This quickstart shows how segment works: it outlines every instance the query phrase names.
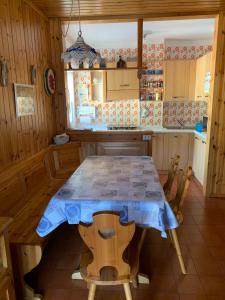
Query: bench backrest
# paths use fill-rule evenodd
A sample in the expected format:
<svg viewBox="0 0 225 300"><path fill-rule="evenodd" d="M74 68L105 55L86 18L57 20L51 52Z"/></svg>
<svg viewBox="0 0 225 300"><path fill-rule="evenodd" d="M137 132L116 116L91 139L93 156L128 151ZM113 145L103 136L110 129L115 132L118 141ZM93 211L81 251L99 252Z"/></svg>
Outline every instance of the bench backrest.
<svg viewBox="0 0 225 300"><path fill-rule="evenodd" d="M13 217L21 210L32 197L35 194L41 189L47 186L53 178L57 177L57 171L61 171L61 176L63 173L63 178L67 178L80 164L79 155L79 143L70 143L70 144L50 146L46 149L23 161L15 164L4 170L0 174L0 216L8 216Z"/></svg>
<svg viewBox="0 0 225 300"><path fill-rule="evenodd" d="M44 159L46 154L47 150L40 152L32 157L24 161L18 163L14 165L0 173L0 216L13 216L22 209L28 200L28 195L33 193L37 189L39 189L42 185L47 183L50 179L46 171Z"/></svg>

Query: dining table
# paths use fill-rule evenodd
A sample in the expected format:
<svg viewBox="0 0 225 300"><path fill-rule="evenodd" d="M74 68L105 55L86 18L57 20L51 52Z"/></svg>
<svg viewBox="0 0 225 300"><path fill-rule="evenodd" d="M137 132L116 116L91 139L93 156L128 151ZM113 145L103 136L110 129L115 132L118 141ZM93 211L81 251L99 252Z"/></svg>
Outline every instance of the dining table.
<svg viewBox="0 0 225 300"><path fill-rule="evenodd" d="M69 224L92 223L94 213L102 211L111 211L119 213L121 223L134 221L137 227L141 227L143 233L140 239L140 249L148 228L154 228L158 230L163 238L167 237L166 231L171 229L175 235L175 228L179 226L177 220L165 196L153 158L149 156L88 156L50 200L41 218L36 230L39 236L44 237L54 230L64 222L68 222ZM143 283L150 283L147 277L140 276L139 281ZM81 279L78 270L73 274L72 278L77 279Z"/></svg>
<svg viewBox="0 0 225 300"><path fill-rule="evenodd" d="M64 184L50 200L41 218L36 230L39 236L43 237L51 232L61 224L66 221L70 224L79 224L79 222L91 223L93 214L100 211L115 211L120 213L120 221L125 222L134 221L137 226L148 228L155 228L161 232L162 237L167 237L166 232L169 229L175 229L178 225L177 220L170 206L165 197L154 162L153 158L149 156L88 156L81 164Z"/></svg>

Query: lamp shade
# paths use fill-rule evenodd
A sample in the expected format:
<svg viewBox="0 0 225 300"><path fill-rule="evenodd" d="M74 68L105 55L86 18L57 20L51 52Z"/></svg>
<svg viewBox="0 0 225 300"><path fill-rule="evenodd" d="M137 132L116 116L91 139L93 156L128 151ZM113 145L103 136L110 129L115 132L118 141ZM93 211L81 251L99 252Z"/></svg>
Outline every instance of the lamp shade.
<svg viewBox="0 0 225 300"><path fill-rule="evenodd" d="M84 61L84 60L88 60L89 64L92 64L95 60L99 61L101 57L99 53L93 48L84 42L81 32L79 32L78 35L76 42L63 53L62 54L62 59L67 63L71 62L80 63Z"/></svg>

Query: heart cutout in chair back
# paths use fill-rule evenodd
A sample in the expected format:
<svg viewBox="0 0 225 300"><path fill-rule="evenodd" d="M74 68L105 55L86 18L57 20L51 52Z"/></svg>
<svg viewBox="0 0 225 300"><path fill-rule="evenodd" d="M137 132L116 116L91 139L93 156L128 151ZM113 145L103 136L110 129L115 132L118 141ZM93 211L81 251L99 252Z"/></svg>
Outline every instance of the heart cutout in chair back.
<svg viewBox="0 0 225 300"><path fill-rule="evenodd" d="M109 239L113 237L114 235L115 237L115 230L112 228L105 228L107 229L98 230L98 234L102 237L101 238L105 239Z"/></svg>

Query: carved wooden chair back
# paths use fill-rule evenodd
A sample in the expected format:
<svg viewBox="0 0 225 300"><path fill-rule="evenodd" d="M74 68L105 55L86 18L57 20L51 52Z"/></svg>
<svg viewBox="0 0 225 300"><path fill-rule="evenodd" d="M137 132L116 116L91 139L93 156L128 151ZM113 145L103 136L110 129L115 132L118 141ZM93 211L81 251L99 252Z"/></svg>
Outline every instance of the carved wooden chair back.
<svg viewBox="0 0 225 300"><path fill-rule="evenodd" d="M170 163L170 167L168 171L168 176L167 180L164 185L163 188L165 195L168 201L170 201L172 187L174 180L175 176L176 176L179 165L180 157L179 155L178 155L171 159Z"/></svg>
<svg viewBox="0 0 225 300"><path fill-rule="evenodd" d="M191 177L193 173L192 171L192 167L189 166L186 171L182 170L183 169L179 170L179 172L177 182L177 191L175 196L170 202L171 207L172 207L175 214L179 223L181 223L183 222L183 218L181 210L182 205L189 186L190 185Z"/></svg>
<svg viewBox="0 0 225 300"><path fill-rule="evenodd" d="M79 232L82 238L89 249L92 252L93 258L92 262L87 265L87 273L86 278L92 280L101 280L101 270L105 267L112 267L117 270L117 275L115 280L120 280L129 279L130 273L130 265L123 260L123 255L124 251L127 247L133 236L135 231L135 223L120 224L119 215L115 213L111 212L100 212L93 215L94 222L90 225L79 223Z"/></svg>

